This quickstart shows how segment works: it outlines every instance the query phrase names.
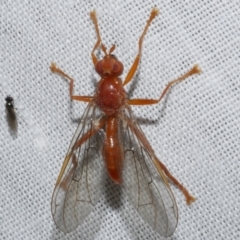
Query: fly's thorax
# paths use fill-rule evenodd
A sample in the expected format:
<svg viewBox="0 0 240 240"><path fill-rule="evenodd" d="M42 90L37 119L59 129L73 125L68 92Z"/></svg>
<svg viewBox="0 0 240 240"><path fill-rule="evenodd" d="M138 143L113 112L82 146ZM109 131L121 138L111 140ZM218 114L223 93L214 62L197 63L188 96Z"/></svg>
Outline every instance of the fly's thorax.
<svg viewBox="0 0 240 240"><path fill-rule="evenodd" d="M107 115L111 115L113 114L125 104L126 97L126 93L123 87L122 82L120 78L112 77L108 77L106 78L102 78L98 84L96 93L95 97L95 101L96 103L103 112Z"/></svg>

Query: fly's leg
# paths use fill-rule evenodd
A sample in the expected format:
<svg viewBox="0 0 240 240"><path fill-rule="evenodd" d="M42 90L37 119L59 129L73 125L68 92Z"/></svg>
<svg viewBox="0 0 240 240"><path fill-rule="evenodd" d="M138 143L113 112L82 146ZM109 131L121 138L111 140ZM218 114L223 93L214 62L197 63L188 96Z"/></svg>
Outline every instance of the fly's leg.
<svg viewBox="0 0 240 240"><path fill-rule="evenodd" d="M95 10L90 12L90 16L92 20L95 27L95 28L97 35L97 40L91 53L92 59L94 66L95 66L98 61L98 60L95 54L94 53L94 52L99 46L101 42L101 38L99 29L98 24L98 22Z"/></svg>
<svg viewBox="0 0 240 240"><path fill-rule="evenodd" d="M102 117L99 122L98 125L97 125L92 128L87 132L83 135L82 136L81 138L76 141L72 149L72 151L76 150L78 148L85 142L94 135L104 126L106 121L106 117Z"/></svg>
<svg viewBox="0 0 240 240"><path fill-rule="evenodd" d="M160 167L168 178L181 190L184 195L186 199L187 204L189 205L196 200L196 198L192 196L184 186L171 174L165 165L156 158L155 157L154 162L155 166L158 168Z"/></svg>
<svg viewBox="0 0 240 240"><path fill-rule="evenodd" d="M71 100L75 100L79 101L88 102L92 101L92 97L90 96L74 96L73 93L73 88L74 80L67 74L62 70L61 69L57 67L55 63L52 63L50 67L51 71L54 73L56 73L64 77L70 81L70 85L69 90L70 98Z"/></svg>
<svg viewBox="0 0 240 240"><path fill-rule="evenodd" d="M139 43L139 48L138 53L124 81L123 85L125 85L129 82L130 82L136 71L140 60L141 55L142 47L143 40L150 25L154 18L158 15L159 11L157 8L153 8L151 12L150 16L146 24L143 32L139 39L138 45Z"/></svg>
<svg viewBox="0 0 240 240"><path fill-rule="evenodd" d="M128 125L133 133L142 144L146 150L147 150L150 155L153 162L153 163L157 169L163 180L166 185L166 186L170 188L168 181L169 178L180 190L181 190L184 195L186 199L187 204L189 205L196 200L180 182L173 176L167 168L156 156L152 148L147 139L141 130L135 126L131 120L127 118L125 118L125 121L127 121Z"/></svg>
<svg viewBox="0 0 240 240"><path fill-rule="evenodd" d="M70 170L66 176L60 184L60 187L65 191L67 191L68 186L72 179L78 165L77 159L74 153L73 152L72 162L72 166ZM61 179L59 179L58 181L57 179L57 183L56 185L57 187ZM67 157L67 161L68 159L67 164L69 160L70 159L68 155ZM61 173L59 176L61 175L61 177L62 177Z"/></svg>
<svg viewBox="0 0 240 240"><path fill-rule="evenodd" d="M131 124L129 124L130 127L135 134L142 143L146 149L150 152L153 157L153 162L156 167L157 168L159 173L163 178L164 182L168 185L164 176L164 175L168 178L181 190L184 195L186 199L187 204L190 204L196 200L179 181L172 175L164 164L160 162L156 156L155 156L154 152L145 136L143 135L141 131L136 128ZM156 104L161 101L161 100L165 95L167 92L171 87L173 85L184 80L185 79L190 76L199 73L201 73L201 70L198 65L195 65L192 69L182 76L173 81L169 82L161 94L159 99L132 99L128 100L128 104L133 105L145 105Z"/></svg>
<svg viewBox="0 0 240 240"><path fill-rule="evenodd" d="M133 105L147 105L156 104L160 102L170 88L175 84L180 82L184 80L190 76L192 75L201 73L201 70L199 66L198 65L194 65L193 68L182 76L178 78L175 80L169 82L163 91L159 98L160 99L130 99L128 100L128 104Z"/></svg>
<svg viewBox="0 0 240 240"><path fill-rule="evenodd" d="M106 118L104 117L98 122L100 123L89 130L80 138L75 142L69 154L66 156L64 161L60 172L56 183L56 186L58 186L61 182L62 177L69 162L72 159L73 166L67 175L66 178L62 184L61 188L65 189L77 167L77 160L74 151L75 151L84 143L101 129L104 125L106 121Z"/></svg>

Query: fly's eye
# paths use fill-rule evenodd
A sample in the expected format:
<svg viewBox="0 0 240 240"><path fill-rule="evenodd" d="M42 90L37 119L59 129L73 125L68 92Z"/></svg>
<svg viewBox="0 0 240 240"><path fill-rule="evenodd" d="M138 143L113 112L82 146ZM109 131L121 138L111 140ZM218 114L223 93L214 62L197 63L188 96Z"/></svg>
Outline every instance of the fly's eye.
<svg viewBox="0 0 240 240"><path fill-rule="evenodd" d="M95 65L95 69L97 73L101 74L103 72L102 61L100 61Z"/></svg>
<svg viewBox="0 0 240 240"><path fill-rule="evenodd" d="M123 71L123 64L121 62L117 61L116 61L113 66L112 72L113 72L120 75Z"/></svg>

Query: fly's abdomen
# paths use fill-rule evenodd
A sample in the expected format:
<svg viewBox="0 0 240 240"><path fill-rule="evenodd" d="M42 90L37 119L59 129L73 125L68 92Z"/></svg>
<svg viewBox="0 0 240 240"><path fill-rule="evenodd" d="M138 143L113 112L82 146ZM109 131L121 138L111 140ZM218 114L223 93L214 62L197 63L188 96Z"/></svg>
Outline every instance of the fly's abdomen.
<svg viewBox="0 0 240 240"><path fill-rule="evenodd" d="M119 137L118 124L119 119L114 115L110 116L109 116L107 121L105 125L105 134L106 132L103 148L103 155L108 173L110 177L113 181L117 183L121 183L122 179L122 175L123 157L123 152L120 141Z"/></svg>

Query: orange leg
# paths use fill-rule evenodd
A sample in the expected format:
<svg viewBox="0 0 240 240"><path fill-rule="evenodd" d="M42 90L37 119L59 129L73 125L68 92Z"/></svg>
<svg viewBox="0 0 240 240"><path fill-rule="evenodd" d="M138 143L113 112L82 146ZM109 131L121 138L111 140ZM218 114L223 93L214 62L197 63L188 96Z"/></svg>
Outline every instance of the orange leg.
<svg viewBox="0 0 240 240"><path fill-rule="evenodd" d="M56 183L56 186L58 186L60 182L62 188L65 190L68 184L70 180L71 182L73 172L76 170L78 164L77 161L74 151L95 134L103 127L106 121L106 117L102 117L98 125L95 126L89 130L79 139L75 142L70 152L65 158L61 169ZM71 159L72 157L72 161L73 165L71 169L67 175L65 179L61 184L61 181L62 177L68 164Z"/></svg>
<svg viewBox="0 0 240 240"><path fill-rule="evenodd" d="M102 117L97 126L95 126L88 131L84 134L81 137L81 138L76 141L72 148L71 152L72 152L82 145L85 142L100 130L104 125L106 121L106 117Z"/></svg>
<svg viewBox="0 0 240 240"><path fill-rule="evenodd" d="M164 97L167 92L172 86L173 85L184 80L188 77L195 74L201 73L201 70L199 66L198 65L194 65L192 69L182 76L173 81L169 82L163 91L159 99L130 99L128 100L128 104L133 105L147 105L156 104L160 102L163 97Z"/></svg>
<svg viewBox="0 0 240 240"><path fill-rule="evenodd" d="M70 98L71 100L75 100L79 101L88 102L92 101L92 98L94 97L88 96L74 96L73 93L73 88L74 80L68 75L63 71L57 67L55 63L52 63L50 67L51 71L54 73L56 73L66 78L70 81L70 89L69 87Z"/></svg>
<svg viewBox="0 0 240 240"><path fill-rule="evenodd" d="M60 187L65 191L67 191L67 189L69 185L72 180L74 172L75 172L78 165L77 159L75 155L76 154L73 154L72 161L72 166L70 170L67 175L60 184Z"/></svg>
<svg viewBox="0 0 240 240"><path fill-rule="evenodd" d="M94 53L94 52L99 46L101 42L101 38L99 29L98 24L96 13L97 12L93 11L91 13L90 11L90 16L92 20L95 27L95 28L97 35L97 39L96 44L95 44L93 49L91 53L93 64L96 65L96 64L98 61L98 60L95 54Z"/></svg>
<svg viewBox="0 0 240 240"><path fill-rule="evenodd" d="M153 162L166 185L169 186L169 184L166 178L166 177L172 181L182 192L184 195L186 199L187 204L189 205L196 200L180 182L171 174L167 168L156 156L152 148L147 139L141 130L134 125L130 119L125 118L130 128L135 135L139 140L150 155Z"/></svg>
<svg viewBox="0 0 240 240"><path fill-rule="evenodd" d="M139 43L139 48L138 53L135 59L133 64L130 69L124 81L123 85L125 85L129 82L130 82L136 71L140 60L142 47L142 43L148 29L153 19L158 15L159 11L157 8L153 8L151 12L150 16L146 24L143 32L139 39L138 45Z"/></svg>
<svg viewBox="0 0 240 240"><path fill-rule="evenodd" d="M196 200L196 198L192 196L184 186L171 174L165 165L156 158L157 161L154 161L155 164L159 165L167 177L181 190L184 195L186 199L187 204L189 205Z"/></svg>

